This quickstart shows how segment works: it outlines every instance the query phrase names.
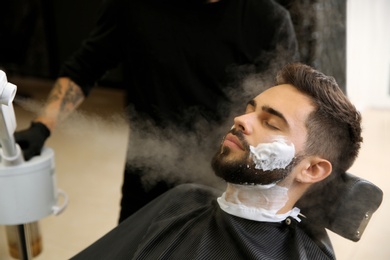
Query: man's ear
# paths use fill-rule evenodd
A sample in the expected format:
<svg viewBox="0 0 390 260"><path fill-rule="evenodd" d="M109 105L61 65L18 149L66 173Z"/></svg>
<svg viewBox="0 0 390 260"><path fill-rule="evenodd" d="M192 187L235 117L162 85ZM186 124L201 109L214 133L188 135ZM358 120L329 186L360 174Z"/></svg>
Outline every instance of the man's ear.
<svg viewBox="0 0 390 260"><path fill-rule="evenodd" d="M329 161L317 156L311 156L307 158L306 158L304 163L303 161L303 166L304 166L298 175L296 179L303 183L315 183L323 180L329 176L331 174L332 170L332 165Z"/></svg>

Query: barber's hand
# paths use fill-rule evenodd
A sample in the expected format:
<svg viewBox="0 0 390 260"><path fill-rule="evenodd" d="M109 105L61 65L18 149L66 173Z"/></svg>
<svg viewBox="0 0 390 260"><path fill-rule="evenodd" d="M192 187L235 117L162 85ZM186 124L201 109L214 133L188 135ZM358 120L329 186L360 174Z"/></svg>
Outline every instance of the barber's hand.
<svg viewBox="0 0 390 260"><path fill-rule="evenodd" d="M37 122L32 122L30 128L17 132L13 135L15 136L15 140L19 145L23 152L24 159L27 161L31 159L34 155L40 155L43 146L46 140L50 135L50 131L44 124Z"/></svg>

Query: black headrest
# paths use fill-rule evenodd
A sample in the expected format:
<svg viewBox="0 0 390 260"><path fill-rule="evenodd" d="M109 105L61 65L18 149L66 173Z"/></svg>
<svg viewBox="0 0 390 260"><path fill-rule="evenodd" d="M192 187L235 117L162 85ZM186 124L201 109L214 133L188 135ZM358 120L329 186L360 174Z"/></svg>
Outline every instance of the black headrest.
<svg viewBox="0 0 390 260"><path fill-rule="evenodd" d="M324 184L313 187L299 200L296 206L301 209L301 213L306 216L306 223L317 228L326 228L343 237L353 241L359 241L372 215L378 208L382 202L383 194L382 190L370 182L348 173L336 174L334 178Z"/></svg>

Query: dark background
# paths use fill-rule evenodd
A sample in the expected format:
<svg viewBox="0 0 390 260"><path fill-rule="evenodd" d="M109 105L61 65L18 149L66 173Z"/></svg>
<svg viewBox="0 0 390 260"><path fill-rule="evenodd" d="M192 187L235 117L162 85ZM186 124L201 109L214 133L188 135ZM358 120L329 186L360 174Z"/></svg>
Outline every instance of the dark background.
<svg viewBox="0 0 390 260"><path fill-rule="evenodd" d="M6 72L7 76L28 77L55 79L61 64L69 55L79 47L83 39L87 37L97 18L99 6L102 0L8 0L0 0L2 13L0 17L0 68ZM301 61L314 67L329 75L333 75L345 92L346 84L346 0L277 0L289 10L295 27L300 49ZM120 87L121 71L119 67L106 74L98 84L110 87Z"/></svg>

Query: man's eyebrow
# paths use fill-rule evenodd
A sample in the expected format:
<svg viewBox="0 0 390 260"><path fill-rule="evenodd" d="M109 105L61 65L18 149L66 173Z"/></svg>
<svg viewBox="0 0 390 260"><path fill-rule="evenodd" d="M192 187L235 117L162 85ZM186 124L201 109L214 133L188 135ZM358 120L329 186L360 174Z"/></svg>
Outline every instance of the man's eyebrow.
<svg viewBox="0 0 390 260"><path fill-rule="evenodd" d="M289 125L288 122L282 113L268 106L262 106L262 110L268 113L276 116L283 120L285 124Z"/></svg>

